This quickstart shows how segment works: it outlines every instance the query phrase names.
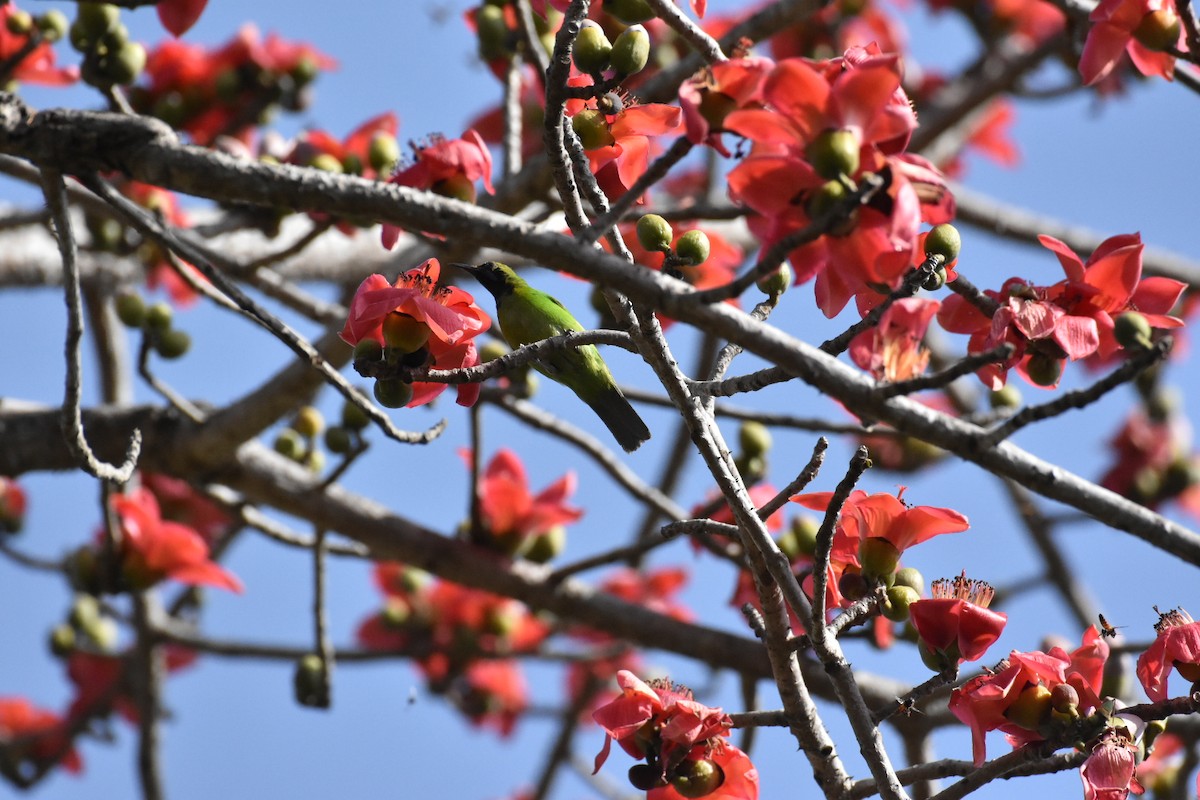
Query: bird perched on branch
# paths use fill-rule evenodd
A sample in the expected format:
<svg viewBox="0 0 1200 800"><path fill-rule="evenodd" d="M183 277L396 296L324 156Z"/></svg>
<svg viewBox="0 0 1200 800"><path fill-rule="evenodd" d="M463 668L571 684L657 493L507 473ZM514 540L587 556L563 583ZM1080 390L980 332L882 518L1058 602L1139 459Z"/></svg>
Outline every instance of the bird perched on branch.
<svg viewBox="0 0 1200 800"><path fill-rule="evenodd" d="M539 372L570 389L597 414L626 452L632 452L651 436L649 429L618 388L607 366L594 345L554 350L534 363ZM495 297L499 327L509 346L515 348L567 333L583 331L583 327L559 301L550 295L532 287L509 267L497 262L486 262L477 266L455 264L472 275Z"/></svg>

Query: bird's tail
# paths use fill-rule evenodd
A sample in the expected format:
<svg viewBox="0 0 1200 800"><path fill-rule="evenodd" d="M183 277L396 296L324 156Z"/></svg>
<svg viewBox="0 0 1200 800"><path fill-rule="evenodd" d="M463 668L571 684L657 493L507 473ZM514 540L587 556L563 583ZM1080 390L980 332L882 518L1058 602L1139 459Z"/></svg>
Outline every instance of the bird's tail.
<svg viewBox="0 0 1200 800"><path fill-rule="evenodd" d="M632 452L652 436L643 420L616 386L611 386L595 398L586 402L600 418L623 449L627 452Z"/></svg>

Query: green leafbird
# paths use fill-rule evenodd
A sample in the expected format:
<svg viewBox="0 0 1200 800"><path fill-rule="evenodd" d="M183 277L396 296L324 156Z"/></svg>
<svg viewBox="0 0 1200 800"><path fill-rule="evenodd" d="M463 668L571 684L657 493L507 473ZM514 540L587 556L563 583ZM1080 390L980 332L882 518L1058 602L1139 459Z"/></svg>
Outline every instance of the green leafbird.
<svg viewBox="0 0 1200 800"><path fill-rule="evenodd" d="M538 360L535 365L540 372L570 389L597 414L625 451L632 452L651 436L649 429L621 392L595 346L587 345L582 347L556 350ZM477 266L455 264L474 276L495 298L499 327L510 347L514 348L571 332L583 331L583 327L559 301L550 295L532 287L509 267L497 262L486 262Z"/></svg>

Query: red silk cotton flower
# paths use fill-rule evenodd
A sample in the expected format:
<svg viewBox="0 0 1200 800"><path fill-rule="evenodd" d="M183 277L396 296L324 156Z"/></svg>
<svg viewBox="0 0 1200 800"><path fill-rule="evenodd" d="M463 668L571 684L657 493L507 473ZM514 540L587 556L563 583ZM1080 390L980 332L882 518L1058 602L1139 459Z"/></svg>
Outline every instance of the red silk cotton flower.
<svg viewBox="0 0 1200 800"><path fill-rule="evenodd" d="M428 329L428 338L423 346L428 348L434 369L448 369L473 366L481 362L473 338L491 326L490 317L476 304L472 295L458 287L439 285L440 265L437 259L429 259L420 266L399 276L393 285L381 274L374 274L362 281L351 302L348 319L340 335L342 339L353 346L365 339L372 339L384 345L383 322L391 314L396 311ZM406 406L414 407L428 402L446 390L446 384L418 382L413 384L413 396ZM478 383L465 383L457 387L457 403L470 407L478 398L480 388Z"/></svg>
<svg viewBox="0 0 1200 800"><path fill-rule="evenodd" d="M1168 679L1173 668L1186 679L1193 682L1200 680L1200 622L1195 622L1187 612L1181 609L1173 609L1160 615L1160 620L1154 625L1158 636L1148 649L1138 657L1136 673L1150 700L1160 702L1168 698Z"/></svg>
<svg viewBox="0 0 1200 800"><path fill-rule="evenodd" d="M82 771L83 762L71 744L66 728L66 721L53 712L37 708L22 697L0 697L0 745L6 758L16 769L25 761L32 762L35 766L53 759L58 759L69 773L78 773Z"/></svg>
<svg viewBox="0 0 1200 800"><path fill-rule="evenodd" d="M614 740L633 757L646 760L646 764L635 766L630 772L631 781L640 789L651 790L648 797L657 800L672 800L681 796L676 790L688 790L686 796L731 800L758 800L758 775L747 756L725 741L732 724L729 717L718 708L711 708L693 700L689 689L657 681L647 684L626 669L616 673L621 695L594 712L593 719L605 729L607 738L595 762L597 772L607 758Z"/></svg>
<svg viewBox="0 0 1200 800"><path fill-rule="evenodd" d="M584 511L567 504L576 487L575 473L569 472L536 495L531 493L525 468L515 452L505 448L498 451L485 468L479 487L480 505L484 523L491 535L504 551L514 554L519 553L538 537L562 533L562 525L579 520ZM469 457L470 451L463 451L464 457Z"/></svg>
<svg viewBox="0 0 1200 800"><path fill-rule="evenodd" d="M190 527L162 519L157 500L147 488L139 488L126 494L113 496L110 504L120 523L119 559L123 578L131 588L145 589L165 579L172 579L186 584L211 586L241 593L242 585L238 579L210 559L208 546L203 537Z"/></svg>
<svg viewBox="0 0 1200 800"><path fill-rule="evenodd" d="M985 581L966 579L965 572L956 578L935 580L932 585L933 598L917 600L909 605L910 618L918 633L920 652L927 666L939 671L966 661L977 661L999 637L1005 627L1007 615L987 609L995 592Z"/></svg>

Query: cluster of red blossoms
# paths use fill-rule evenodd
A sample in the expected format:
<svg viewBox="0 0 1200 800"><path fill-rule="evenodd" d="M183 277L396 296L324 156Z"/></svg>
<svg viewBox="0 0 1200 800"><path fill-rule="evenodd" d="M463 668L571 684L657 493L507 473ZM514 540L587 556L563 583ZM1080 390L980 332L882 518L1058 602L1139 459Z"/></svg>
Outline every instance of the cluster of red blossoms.
<svg viewBox="0 0 1200 800"><path fill-rule="evenodd" d="M474 366L481 363L474 338L491 327L490 317L476 304L472 295L459 287L439 285L440 265L437 259L429 259L420 266L401 275L392 284L381 274L371 275L362 282L351 301L349 315L341 335L343 340L358 349L365 341L379 346L363 357L367 360L412 367L431 366L438 370ZM412 382L404 402L386 404L412 407L430 402L447 388L445 383ZM477 382L458 385L457 403L470 407L478 398L480 386ZM401 377L377 380L376 395L380 399L379 385L385 380L405 382Z"/></svg>
<svg viewBox="0 0 1200 800"><path fill-rule="evenodd" d="M631 672L622 669L616 675L621 694L593 714L593 718L607 733L604 745L594 762L597 771L607 759L614 740L630 755L645 762L630 769L630 780L637 788L648 791L647 800L675 800L704 797L714 800L758 800L758 772L745 753L727 741L732 722L719 708L711 708L693 700L690 690L666 681L644 682Z"/></svg>

